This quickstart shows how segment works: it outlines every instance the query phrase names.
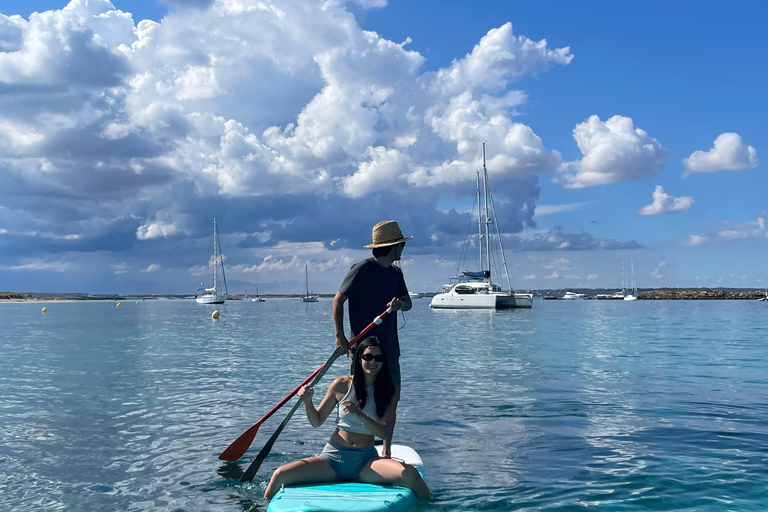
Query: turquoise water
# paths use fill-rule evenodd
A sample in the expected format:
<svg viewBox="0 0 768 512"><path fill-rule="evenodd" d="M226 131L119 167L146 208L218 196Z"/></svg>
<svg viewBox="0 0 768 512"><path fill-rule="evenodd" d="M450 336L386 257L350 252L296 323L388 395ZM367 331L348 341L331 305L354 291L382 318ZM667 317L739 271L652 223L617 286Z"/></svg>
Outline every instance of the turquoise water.
<svg viewBox="0 0 768 512"><path fill-rule="evenodd" d="M531 311L431 311L423 298L400 320L404 386L395 439L419 450L435 497L421 507L423 511L484 510L766 510L768 501L768 305L752 301L572 301L536 301ZM311 428L303 415L296 414L250 486L226 477L247 466L282 418L282 410L262 426L249 452L239 464L223 464L216 456L327 358L334 347L330 300L313 303L284 300L225 303L218 321L210 319L212 308L189 301L124 301L119 310L113 302L47 303L48 315L41 314L42 303L0 304L0 510L235 511L266 508L260 497L271 471L284 462L319 453L333 427ZM343 373L345 365L337 363L323 382Z"/></svg>

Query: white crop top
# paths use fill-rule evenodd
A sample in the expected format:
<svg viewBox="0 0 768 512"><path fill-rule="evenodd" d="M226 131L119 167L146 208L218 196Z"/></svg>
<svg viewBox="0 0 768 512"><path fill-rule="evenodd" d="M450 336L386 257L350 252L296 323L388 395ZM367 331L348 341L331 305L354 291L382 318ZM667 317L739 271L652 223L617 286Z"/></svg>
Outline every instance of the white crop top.
<svg viewBox="0 0 768 512"><path fill-rule="evenodd" d="M365 426L360 418L353 414L348 414L343 411L342 402L349 400L356 404L356 395L353 382L350 380L350 386L348 391L339 403L337 410L336 426L341 430L355 433L373 435L371 431ZM361 412L376 422L381 422L381 418L377 414L375 400L373 394L374 386L366 387L367 396L365 406Z"/></svg>

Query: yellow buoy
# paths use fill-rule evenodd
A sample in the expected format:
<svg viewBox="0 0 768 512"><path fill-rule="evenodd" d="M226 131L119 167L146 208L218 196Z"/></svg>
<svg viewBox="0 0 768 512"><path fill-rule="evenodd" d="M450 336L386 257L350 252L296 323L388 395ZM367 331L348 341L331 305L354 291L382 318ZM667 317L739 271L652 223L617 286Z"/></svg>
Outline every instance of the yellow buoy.
<svg viewBox="0 0 768 512"><path fill-rule="evenodd" d="M42 313L45 314L48 312L47 307L43 307L42 309Z"/></svg>
<svg viewBox="0 0 768 512"><path fill-rule="evenodd" d="M116 308L120 308L121 304L122 303L118 302L116 304Z"/></svg>
<svg viewBox="0 0 768 512"><path fill-rule="evenodd" d="M213 320L218 320L219 318L219 311L217 310L215 310L212 314L211 316Z"/></svg>

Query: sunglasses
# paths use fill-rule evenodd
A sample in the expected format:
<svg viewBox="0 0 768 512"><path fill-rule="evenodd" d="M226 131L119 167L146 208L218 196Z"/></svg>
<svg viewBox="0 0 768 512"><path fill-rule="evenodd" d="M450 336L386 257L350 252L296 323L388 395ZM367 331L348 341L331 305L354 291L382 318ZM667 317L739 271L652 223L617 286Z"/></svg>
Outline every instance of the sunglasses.
<svg viewBox="0 0 768 512"><path fill-rule="evenodd" d="M369 353L363 353L365 354L361 354L361 359L367 362L373 361L375 360L376 362L383 363L384 362L384 358L383 354L378 354L374 355Z"/></svg>

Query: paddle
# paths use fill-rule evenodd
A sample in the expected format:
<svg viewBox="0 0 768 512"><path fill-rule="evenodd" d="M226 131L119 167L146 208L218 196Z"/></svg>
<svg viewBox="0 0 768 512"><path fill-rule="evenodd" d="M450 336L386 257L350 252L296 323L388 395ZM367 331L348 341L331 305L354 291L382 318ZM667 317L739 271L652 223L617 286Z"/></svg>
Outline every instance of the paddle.
<svg viewBox="0 0 768 512"><path fill-rule="evenodd" d="M284 398L266 414L242 434L221 453L218 458L227 461L233 461L237 460L243 456L249 448L261 424L269 418L295 395L301 387L307 385L312 379L316 377L321 370L327 366L329 367L338 356L334 353L328 361L316 370ZM349 346L353 345L364 335L377 324L381 323L381 319L391 312L389 308L377 317L356 336L350 341Z"/></svg>
<svg viewBox="0 0 768 512"><path fill-rule="evenodd" d="M298 400L290 410L276 430L240 479L241 482L251 482L263 462L270 452L276 440L302 402L302 400ZM337 347L331 356L323 366L318 370L310 386L314 386L324 375L331 366L334 361L342 354L343 350L341 347ZM393 310L389 308L374 319L371 323L349 342L349 347L351 347L375 325L380 324L383 318Z"/></svg>

